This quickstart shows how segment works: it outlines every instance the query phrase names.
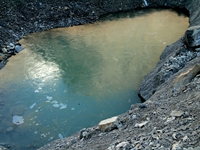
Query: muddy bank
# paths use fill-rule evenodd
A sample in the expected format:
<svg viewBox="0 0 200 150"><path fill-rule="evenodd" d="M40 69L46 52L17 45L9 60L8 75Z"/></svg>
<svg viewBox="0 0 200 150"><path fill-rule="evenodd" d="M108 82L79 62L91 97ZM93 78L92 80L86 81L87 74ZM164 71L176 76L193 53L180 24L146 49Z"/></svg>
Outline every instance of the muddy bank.
<svg viewBox="0 0 200 150"><path fill-rule="evenodd" d="M109 132L102 132L97 126L83 130L70 137L54 141L41 148L41 150L45 149L80 149L84 150L93 149L108 149L112 150L119 149L142 149L158 149L189 150L194 148L200 146L200 129L199 122L200 104L199 99L200 82L198 73L200 72L198 65L200 63L199 58L199 52L193 48L188 46L185 41L185 35L179 40L171 45L167 46L160 58L162 58L153 71L144 78L141 84L139 94L146 102L142 104L133 105L128 112L117 117L121 125L118 129L113 130ZM115 12L152 7L182 8L184 10L188 10L190 15L190 26L195 26L200 24L200 17L199 12L200 2L197 0L166 0L156 0L140 1L136 0L116 1L96 0L84 1L58 2L50 1L31 1L27 3L21 0L8 2L0 1L1 8L0 9L1 14L0 19L0 45L2 50L0 53L1 59L1 63L0 67L5 65L7 59L12 55L17 53L16 46L16 42L23 37L33 32L38 32L58 27L64 27L88 23L92 23L102 15Z"/></svg>

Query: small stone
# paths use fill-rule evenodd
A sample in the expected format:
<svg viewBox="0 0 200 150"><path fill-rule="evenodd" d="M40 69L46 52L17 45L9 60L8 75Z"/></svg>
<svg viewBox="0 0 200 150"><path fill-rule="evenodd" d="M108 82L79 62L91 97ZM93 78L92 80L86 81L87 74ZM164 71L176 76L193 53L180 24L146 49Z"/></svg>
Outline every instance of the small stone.
<svg viewBox="0 0 200 150"><path fill-rule="evenodd" d="M22 46L18 45L15 46L15 51L18 53L24 49Z"/></svg>
<svg viewBox="0 0 200 150"><path fill-rule="evenodd" d="M7 49L10 50L14 49L15 48L14 44L10 43L11 44L7 45Z"/></svg>
<svg viewBox="0 0 200 150"><path fill-rule="evenodd" d="M136 115L132 115L132 118L133 120L137 118Z"/></svg>
<svg viewBox="0 0 200 150"><path fill-rule="evenodd" d="M129 150L130 143L128 142L122 142L118 144L117 144L115 148L117 149L115 150Z"/></svg>
<svg viewBox="0 0 200 150"><path fill-rule="evenodd" d="M184 136L183 138L183 142L187 141L188 140L188 136Z"/></svg>
<svg viewBox="0 0 200 150"><path fill-rule="evenodd" d="M179 117L183 115L185 113L182 111L173 110L170 114L170 116L175 117Z"/></svg>
<svg viewBox="0 0 200 150"><path fill-rule="evenodd" d="M7 49L6 48L2 48L2 52L5 53L7 53Z"/></svg>
<svg viewBox="0 0 200 150"><path fill-rule="evenodd" d="M149 122L147 121L141 123L140 124L136 123L135 126L136 127L142 128L143 127Z"/></svg>
<svg viewBox="0 0 200 150"><path fill-rule="evenodd" d="M166 124L176 119L174 118L176 117L170 117L170 119L169 117L165 123Z"/></svg>
<svg viewBox="0 0 200 150"><path fill-rule="evenodd" d="M181 146L179 142L178 142L174 144L173 143L172 150L182 150Z"/></svg>

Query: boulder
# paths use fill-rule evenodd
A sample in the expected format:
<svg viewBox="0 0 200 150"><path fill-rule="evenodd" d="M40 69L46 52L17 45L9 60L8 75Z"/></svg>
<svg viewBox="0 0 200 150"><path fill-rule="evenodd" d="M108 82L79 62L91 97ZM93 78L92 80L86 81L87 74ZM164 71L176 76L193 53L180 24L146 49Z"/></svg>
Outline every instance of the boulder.
<svg viewBox="0 0 200 150"><path fill-rule="evenodd" d="M104 132L108 132L114 129L120 128L122 126L117 116L111 118L109 118L105 120L102 120L98 125L99 129Z"/></svg>
<svg viewBox="0 0 200 150"><path fill-rule="evenodd" d="M179 88L183 86L184 85L185 85L191 81L200 71L200 65L198 64L196 64L196 65L188 70L188 71L181 74L175 79L173 83L175 88Z"/></svg>
<svg viewBox="0 0 200 150"><path fill-rule="evenodd" d="M188 46L191 47L200 47L200 26L191 26L193 27L189 27L186 31L185 39Z"/></svg>

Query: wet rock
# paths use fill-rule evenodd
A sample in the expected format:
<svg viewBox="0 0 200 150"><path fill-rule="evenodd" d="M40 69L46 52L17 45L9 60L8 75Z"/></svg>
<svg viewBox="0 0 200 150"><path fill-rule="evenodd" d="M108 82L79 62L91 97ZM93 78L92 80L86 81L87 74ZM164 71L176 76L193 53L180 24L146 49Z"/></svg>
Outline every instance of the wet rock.
<svg viewBox="0 0 200 150"><path fill-rule="evenodd" d="M14 130L14 128L13 127L9 127L5 130L8 132L10 132Z"/></svg>
<svg viewBox="0 0 200 150"><path fill-rule="evenodd" d="M15 51L18 53L24 49L22 46L18 45L15 46Z"/></svg>
<svg viewBox="0 0 200 150"><path fill-rule="evenodd" d="M120 128L122 126L120 122L119 121L118 117L116 117L118 116L114 117L101 121L98 126L101 131L105 132L106 130L106 132L110 131L114 129Z"/></svg>
<svg viewBox="0 0 200 150"><path fill-rule="evenodd" d="M8 149L2 146L0 146L0 150L8 150Z"/></svg>
<svg viewBox="0 0 200 150"><path fill-rule="evenodd" d="M200 46L200 26L191 26L193 27L189 27L186 32L186 36L185 37L187 45L191 47L196 47Z"/></svg>

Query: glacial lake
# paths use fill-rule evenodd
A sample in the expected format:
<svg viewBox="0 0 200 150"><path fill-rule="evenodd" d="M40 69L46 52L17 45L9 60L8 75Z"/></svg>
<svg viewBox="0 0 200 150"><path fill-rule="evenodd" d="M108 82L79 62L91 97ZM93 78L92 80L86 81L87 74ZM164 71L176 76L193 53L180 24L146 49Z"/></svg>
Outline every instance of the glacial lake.
<svg viewBox="0 0 200 150"><path fill-rule="evenodd" d="M34 150L53 140L71 135L82 129L96 125L102 120L126 112L132 104L141 102L137 94L139 85L144 76L151 71L159 60L160 55L166 46L174 42L183 36L185 31L189 25L188 18L182 14L169 10L142 10L105 16L95 23L73 27L53 29L45 32L31 34L20 41L20 42L25 49L15 56L11 58L7 64L0 72L0 145L9 146L14 150Z"/></svg>

